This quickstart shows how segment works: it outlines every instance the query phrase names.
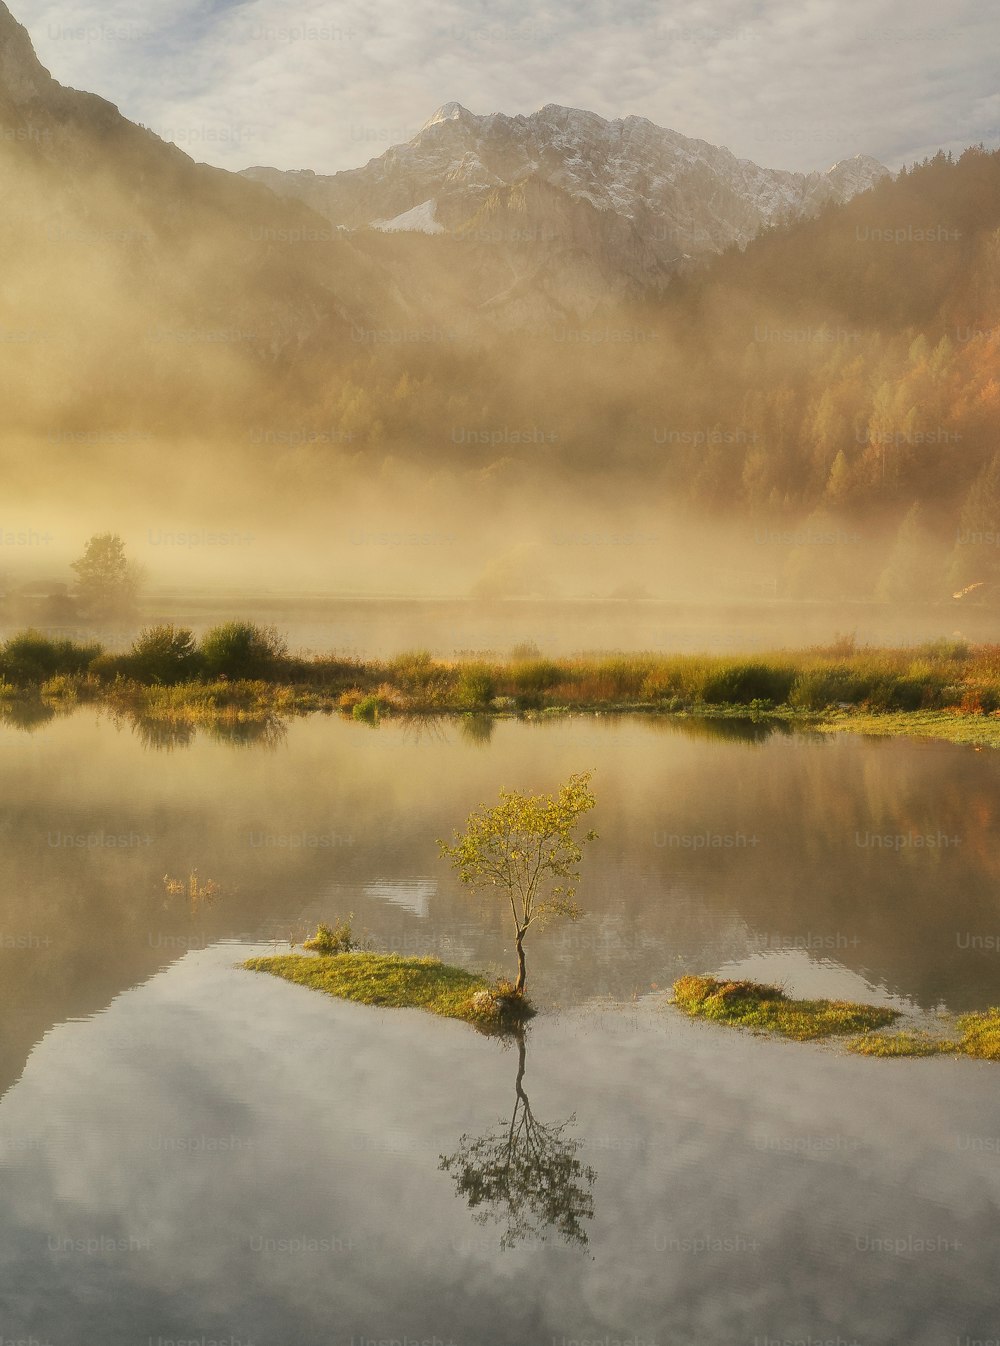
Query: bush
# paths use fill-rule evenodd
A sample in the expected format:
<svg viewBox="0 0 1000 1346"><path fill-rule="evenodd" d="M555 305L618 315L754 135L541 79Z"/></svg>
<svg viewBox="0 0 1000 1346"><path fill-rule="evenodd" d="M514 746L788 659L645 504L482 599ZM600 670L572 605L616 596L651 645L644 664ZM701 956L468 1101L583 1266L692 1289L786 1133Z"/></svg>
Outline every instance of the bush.
<svg viewBox="0 0 1000 1346"><path fill-rule="evenodd" d="M888 693L888 707L893 710L910 711L935 708L940 704L942 685L939 681L930 678L926 679L912 676L897 678Z"/></svg>
<svg viewBox="0 0 1000 1346"><path fill-rule="evenodd" d="M512 671L511 682L518 693L540 694L560 683L564 676L563 670L553 663L545 660L532 660L521 663Z"/></svg>
<svg viewBox="0 0 1000 1346"><path fill-rule="evenodd" d="M266 679L274 675L287 656L287 644L272 625L265 627L250 622L234 621L211 629L201 638L200 655L204 670L208 676L247 680Z"/></svg>
<svg viewBox="0 0 1000 1346"><path fill-rule="evenodd" d="M388 679L400 688L411 692L424 690L435 682L441 670L428 651L412 651L401 654L389 662L385 670Z"/></svg>
<svg viewBox="0 0 1000 1346"><path fill-rule="evenodd" d="M379 697L373 694L367 694L353 704L351 708L351 715L354 720L363 721L374 724L378 721L385 708L384 704Z"/></svg>
<svg viewBox="0 0 1000 1346"><path fill-rule="evenodd" d="M0 660L0 674L13 683L20 685L45 682L59 675L78 675L87 671L92 661L102 654L102 648L99 644L81 645L69 640L53 640L34 630L29 630L12 637L4 644Z"/></svg>
<svg viewBox="0 0 1000 1346"><path fill-rule="evenodd" d="M361 947L353 940L351 921L353 917L349 916L346 921L339 921L332 927L324 923L319 924L315 933L309 940L304 942L301 947L325 956L351 952Z"/></svg>
<svg viewBox="0 0 1000 1346"><path fill-rule="evenodd" d="M768 666L761 663L747 663L728 666L708 675L702 687L702 698L708 704L748 704L754 701L767 701L777 705L786 703L795 678L793 670L777 666Z"/></svg>
<svg viewBox="0 0 1000 1346"><path fill-rule="evenodd" d="M788 698L790 705L799 708L818 711L842 702L853 703L858 697L858 680L848 669L840 667L821 667L802 671L795 679Z"/></svg>
<svg viewBox="0 0 1000 1346"><path fill-rule="evenodd" d="M174 684L188 680L195 675L201 663L192 631L169 624L144 629L121 661L121 672L141 683Z"/></svg>
<svg viewBox="0 0 1000 1346"><path fill-rule="evenodd" d="M487 665L471 664L465 666L460 670L457 687L457 699L462 706L477 708L489 705L496 693L495 677Z"/></svg>

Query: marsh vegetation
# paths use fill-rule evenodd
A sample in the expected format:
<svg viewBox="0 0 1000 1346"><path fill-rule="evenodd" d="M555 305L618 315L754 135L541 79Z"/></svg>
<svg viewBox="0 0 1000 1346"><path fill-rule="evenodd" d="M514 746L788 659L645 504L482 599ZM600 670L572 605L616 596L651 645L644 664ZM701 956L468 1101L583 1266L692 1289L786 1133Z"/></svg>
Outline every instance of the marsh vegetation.
<svg viewBox="0 0 1000 1346"><path fill-rule="evenodd" d="M275 628L237 620L210 629L198 641L189 629L164 626L147 629L122 653L28 631L9 638L0 651L0 714L12 722L47 716L53 708L92 701L149 723L181 724L272 723L312 711L337 712L373 725L393 716L463 715L473 736L489 736L483 726L498 715L604 711L652 713L850 729L883 734L919 734L977 743L1000 744L1000 646L945 639L905 648L858 647L848 638L823 647L746 656L642 653L545 658L533 647L512 650L507 657L436 659L421 650L383 660L293 655Z"/></svg>

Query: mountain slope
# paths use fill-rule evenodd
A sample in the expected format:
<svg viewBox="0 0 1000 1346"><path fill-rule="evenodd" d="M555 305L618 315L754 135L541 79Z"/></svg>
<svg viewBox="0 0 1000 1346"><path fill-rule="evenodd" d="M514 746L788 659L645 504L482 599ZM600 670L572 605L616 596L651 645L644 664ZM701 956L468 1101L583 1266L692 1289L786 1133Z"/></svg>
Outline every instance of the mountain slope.
<svg viewBox="0 0 1000 1346"><path fill-rule="evenodd" d="M810 213L826 202L845 200L877 182L888 171L866 155L841 162L825 173L804 174L765 169L701 140L690 139L635 116L609 121L593 113L551 104L529 116L475 115L454 101L439 109L409 143L394 146L364 167L327 176L255 166L244 173L283 195L304 201L332 222L351 229L394 222L394 228L419 208L420 214L409 227L436 227L462 234L493 194L529 180L560 190L573 202L586 204L631 226L655 259L655 266L675 266L686 256L718 252L733 243L744 244L765 226L796 215Z"/></svg>
<svg viewBox="0 0 1000 1346"><path fill-rule="evenodd" d="M14 418L55 431L67 421L89 428L133 413L137 389L144 389L144 420L203 427L254 392L263 367L275 377L306 343L349 351L354 328L398 324L412 316L409 306L379 266L299 202L279 200L265 188L225 171L196 163L176 147L124 118L113 105L94 95L62 87L38 62L26 32L0 3L0 120L9 132L0 139L0 171L5 188L0 230L3 282L0 286L0 331L25 335L9 344L0 384Z"/></svg>

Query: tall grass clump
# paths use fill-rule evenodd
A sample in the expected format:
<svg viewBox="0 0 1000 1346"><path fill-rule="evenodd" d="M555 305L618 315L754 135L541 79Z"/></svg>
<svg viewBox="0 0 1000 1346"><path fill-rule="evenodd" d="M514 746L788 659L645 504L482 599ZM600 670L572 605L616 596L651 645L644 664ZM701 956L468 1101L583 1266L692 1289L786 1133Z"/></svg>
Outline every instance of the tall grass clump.
<svg viewBox="0 0 1000 1346"><path fill-rule="evenodd" d="M709 704L749 704L755 701L777 705L786 703L795 678L795 669L778 664L773 665L762 662L737 662L722 667L716 672L708 676L701 688L702 699Z"/></svg>
<svg viewBox="0 0 1000 1346"><path fill-rule="evenodd" d="M534 709L543 705L545 693L554 688L563 681L565 669L551 661L543 659L526 659L507 666L504 678L504 691L513 696L520 709Z"/></svg>
<svg viewBox="0 0 1000 1346"><path fill-rule="evenodd" d="M455 697L456 673L450 666L434 659L429 652L421 650L403 653L392 660L382 669L382 676L389 689L398 690L409 701L429 706L443 705Z"/></svg>
<svg viewBox="0 0 1000 1346"><path fill-rule="evenodd" d="M351 916L344 920L338 920L334 926L323 923L319 924L315 933L311 938L303 943L303 948L323 956L336 955L353 952L361 947L353 938Z"/></svg>
<svg viewBox="0 0 1000 1346"><path fill-rule="evenodd" d="M459 671L456 692L458 704L464 708L473 709L480 709L488 706L497 693L497 681L495 671L485 663L464 664Z"/></svg>

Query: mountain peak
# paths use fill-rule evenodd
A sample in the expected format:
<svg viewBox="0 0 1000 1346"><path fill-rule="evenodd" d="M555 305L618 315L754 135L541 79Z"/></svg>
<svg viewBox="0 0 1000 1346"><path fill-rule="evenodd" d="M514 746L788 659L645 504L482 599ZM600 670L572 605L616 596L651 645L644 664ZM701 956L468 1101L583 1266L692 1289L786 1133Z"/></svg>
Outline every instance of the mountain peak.
<svg viewBox="0 0 1000 1346"><path fill-rule="evenodd" d="M864 154L858 154L852 157L839 161L826 170L823 176L828 182L837 184L850 195L854 195L872 186L881 179L890 175L885 166L871 156Z"/></svg>
<svg viewBox="0 0 1000 1346"><path fill-rule="evenodd" d="M767 169L702 140L692 139L635 115L610 120L590 110L549 103L529 114L473 113L455 100L440 106L418 134L359 168L331 176L252 172L279 194L297 196L339 227L399 231L482 233L481 210L513 209L503 192L526 179L541 181L564 199L557 207L552 196L517 206L530 220L496 227L516 239L533 230L567 248L599 234L616 254L628 257L659 286L662 276L696 258L749 242L762 228L795 215L814 213L827 200L841 202L872 186L887 171L866 155L843 161L824 174Z"/></svg>
<svg viewBox="0 0 1000 1346"><path fill-rule="evenodd" d="M426 130L437 124L449 121L463 121L469 119L475 120L474 116L462 105L456 101L450 101L439 107L436 111L421 127L421 131Z"/></svg>

